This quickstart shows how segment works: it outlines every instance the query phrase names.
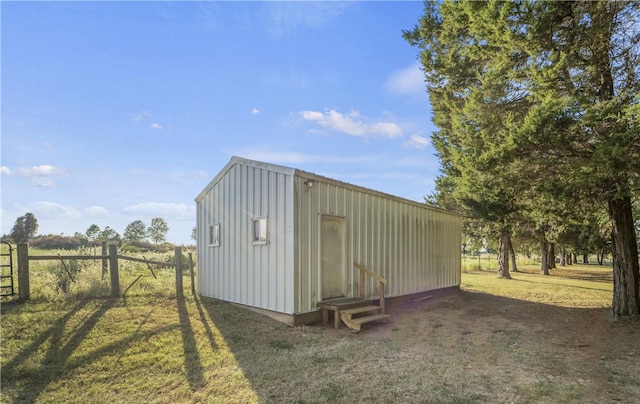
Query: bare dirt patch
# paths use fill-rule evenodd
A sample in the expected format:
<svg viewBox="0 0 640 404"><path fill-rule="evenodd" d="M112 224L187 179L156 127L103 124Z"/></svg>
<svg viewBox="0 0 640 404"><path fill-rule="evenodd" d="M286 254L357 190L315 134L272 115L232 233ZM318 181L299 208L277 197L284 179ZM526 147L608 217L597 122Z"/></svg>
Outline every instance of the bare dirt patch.
<svg viewBox="0 0 640 404"><path fill-rule="evenodd" d="M539 276L533 272L514 274L515 279L510 281L499 280L495 273L485 272L463 275L463 289L418 302L409 301L390 308L390 322L368 324L360 333L354 334L344 327L335 330L332 326L313 325L284 330L267 326L271 320L251 321L252 338L237 336L236 331L217 319L219 310L211 306L210 315L230 343L230 347L257 395L262 402L489 403L586 403L640 402L640 319L630 319L614 322L606 303L611 293L599 285L587 283L576 273L564 278L559 271L554 272L555 279Z"/></svg>

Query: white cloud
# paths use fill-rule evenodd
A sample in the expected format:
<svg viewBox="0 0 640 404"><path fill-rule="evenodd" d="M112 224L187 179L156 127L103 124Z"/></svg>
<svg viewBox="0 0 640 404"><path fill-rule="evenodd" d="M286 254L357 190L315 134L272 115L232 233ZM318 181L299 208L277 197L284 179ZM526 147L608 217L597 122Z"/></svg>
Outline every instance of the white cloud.
<svg viewBox="0 0 640 404"><path fill-rule="evenodd" d="M31 179L33 184L39 187L50 188L54 187L56 184L55 180L53 178L40 176L41 177L34 177Z"/></svg>
<svg viewBox="0 0 640 404"><path fill-rule="evenodd" d="M36 217L41 218L58 219L77 220L82 216L80 212L72 206L59 204L59 203L47 201L37 201L32 204L30 209Z"/></svg>
<svg viewBox="0 0 640 404"><path fill-rule="evenodd" d="M140 112L139 112L132 114L132 118L133 122L140 122L145 119L148 118L152 117L152 113L148 111L142 111Z"/></svg>
<svg viewBox="0 0 640 404"><path fill-rule="evenodd" d="M397 95L420 95L427 97L424 74L420 67L420 63L414 63L413 65L398 71L392 73L385 84L385 88L389 93Z"/></svg>
<svg viewBox="0 0 640 404"><path fill-rule="evenodd" d="M423 149L429 145L429 140L417 134L413 134L409 140L403 143L406 147Z"/></svg>
<svg viewBox="0 0 640 404"><path fill-rule="evenodd" d="M109 216L109 212L104 207L100 206L92 206L90 207L85 209L85 212L86 216L94 218L104 218Z"/></svg>
<svg viewBox="0 0 640 404"><path fill-rule="evenodd" d="M402 130L397 124L390 122L381 122L367 123L363 122L363 118L358 111L353 111L346 115L334 110L330 110L326 112L312 111L301 111L302 119L313 122L324 128L348 134L354 136L362 137L366 138L372 135L382 136L391 138L402 137Z"/></svg>
<svg viewBox="0 0 640 404"><path fill-rule="evenodd" d="M163 126L157 123L152 123L150 126L151 129L163 129Z"/></svg>
<svg viewBox="0 0 640 404"><path fill-rule="evenodd" d="M61 175L64 171L60 168L49 165L40 165L38 166L34 166L30 168L25 168L19 169L19 174L26 176L38 176L57 175Z"/></svg>
<svg viewBox="0 0 640 404"><path fill-rule="evenodd" d="M260 110L256 108L253 108L251 112L251 114L255 115L260 114Z"/></svg>
<svg viewBox="0 0 640 404"><path fill-rule="evenodd" d="M317 121L324 119L324 114L320 112L314 111L303 111L302 114L304 120Z"/></svg>
<svg viewBox="0 0 640 404"><path fill-rule="evenodd" d="M182 203L144 202L139 204L128 206L123 209L124 213L142 215L155 216L174 219L177 220L193 220L195 217L195 207Z"/></svg>
<svg viewBox="0 0 640 404"><path fill-rule="evenodd" d="M50 165L40 165L27 168L20 168L13 170L3 165L0 170L3 175L17 175L21 177L28 178L34 185L44 187L51 187L55 186L55 178L65 177L68 173L64 169Z"/></svg>

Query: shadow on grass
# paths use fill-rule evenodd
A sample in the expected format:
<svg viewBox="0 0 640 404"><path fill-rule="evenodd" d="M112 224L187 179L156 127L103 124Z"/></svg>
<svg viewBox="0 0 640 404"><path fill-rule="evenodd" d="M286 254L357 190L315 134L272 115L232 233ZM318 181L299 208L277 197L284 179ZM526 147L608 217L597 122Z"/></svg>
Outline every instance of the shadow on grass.
<svg viewBox="0 0 640 404"><path fill-rule="evenodd" d="M101 358L110 356L117 352L121 356L130 344L178 328L175 324L142 332L140 330L150 317L151 312L145 317L135 332L124 338L115 339L110 343L83 354L79 354L79 347L108 311L119 303L119 299L108 298L106 299L85 299L79 300L58 319L53 322L42 332L33 338L33 342L24 347L10 360L2 365L2 382L4 386L13 385L15 389L13 397L16 402L29 403L35 402L51 383L67 378L76 369L95 362ZM81 312L88 304L97 302L97 307L86 319ZM75 329L69 330L71 321L77 316L83 317L81 325ZM44 357L34 364L33 357L46 350Z"/></svg>
<svg viewBox="0 0 640 404"><path fill-rule="evenodd" d="M108 299L100 302L98 307L83 323L78 329L65 335L65 329L68 323L79 311L85 307L90 300L81 300L76 304L62 317L56 321L45 331L4 366L3 373L3 378L21 377L16 372L20 365L28 361L29 357L34 354L49 342L48 347L37 371L36 383L26 383L24 389L19 396L19 401L30 403L35 401L51 382L63 376L69 366L68 361L74 352L101 318L115 303L115 299ZM62 337L67 337L64 343Z"/></svg>
<svg viewBox="0 0 640 404"><path fill-rule="evenodd" d="M201 321L205 329L205 332L208 338L210 346L214 351L218 349L218 345L215 339L211 326L208 321L203 310L202 303L200 297L194 294L194 301L199 314L200 321Z"/></svg>
<svg viewBox="0 0 640 404"><path fill-rule="evenodd" d="M611 293L605 289L592 287L578 286L574 285L562 284L561 286L564 288L571 288L588 290L592 290L606 292ZM519 282L524 282L543 285L549 285L549 282L539 282L534 280L530 280L518 278L513 278L514 281ZM610 286L611 282L597 281L589 280L592 282L596 282L606 284ZM571 278L574 279L583 280L580 278Z"/></svg>
<svg viewBox="0 0 640 404"><path fill-rule="evenodd" d="M204 384L204 377L202 365L193 328L191 325L190 318L186 305L184 296L177 298L177 304L184 355L184 363L186 371L186 377L192 391L200 389Z"/></svg>
<svg viewBox="0 0 640 404"><path fill-rule="evenodd" d="M341 391L345 402L356 400L359 394L372 394L359 397L361 401L408 402L426 397L433 402L451 402L451 396L434 394L433 385L426 381L420 386L414 385L416 370L426 366L423 357L435 358L447 371L447 380L460 397L473 397L477 386L465 384L467 368L459 364L486 353L473 349L489 349L479 341L487 341L497 349L504 349L506 358L512 350L514 355L524 355L522 347L534 350L547 344L548 355L531 355L508 364L519 368L512 371L526 374L534 370L544 374L550 367L561 373L559 365L567 355L573 354L574 369L584 369L586 373L576 376L594 382L593 373L601 372L597 379L607 372L601 362L593 363L593 357L599 358L607 347L608 341L616 340L626 345L633 341L626 330L634 325L615 325L605 309L569 308L481 293L457 290L422 301L408 300L390 307L391 321L385 325L366 326L358 335L350 333L343 328L337 330L317 324L303 329L284 326L274 320L245 309L214 299L202 298L202 304L215 326L222 334L228 346L261 402L331 402L331 395L324 396L322 391ZM499 388L512 369L497 362L495 368L487 371L481 393L488 402L500 401ZM391 363L393 371L387 374L383 368L378 377L372 369L379 367L380 358L416 352L402 357L404 361ZM439 324L438 333L450 336L444 345L433 345L434 324ZM375 353L369 356L354 356L355 346ZM455 338L464 334L470 342L462 349ZM601 335L590 337L588 331L599 327ZM540 398L533 395L522 399L535 401ZM347 380L359 380L362 384L355 386ZM312 385L316 390L316 397L308 392ZM386 377L395 380L392 389ZM552 398L561 392L553 390ZM587 355L574 355L579 350ZM334 364L333 357L342 359ZM345 379L345 365L349 376ZM484 362L481 367L492 366Z"/></svg>
<svg viewBox="0 0 640 404"><path fill-rule="evenodd" d="M570 322L580 323L585 317L595 317L600 319L607 310L600 308L578 308L564 307L551 304L535 302L489 294L488 293L460 290L442 299L425 302L425 306L416 306L415 310L423 310L436 313L440 310L446 310L451 316L468 321L477 321L484 322L490 318L507 320L527 326L535 324L543 324L548 331L553 332L559 327L564 328ZM550 319L567 319L561 324L555 324Z"/></svg>
<svg viewBox="0 0 640 404"><path fill-rule="evenodd" d="M226 344L260 402L455 402L469 402L474 397L489 402L500 402L500 397L492 395L510 375L506 370L531 374L563 373L562 360L571 361L571 369L585 372L576 376L584 380L584 386L603 384L603 391L616 390L607 380L616 379L600 356L612 347L626 347L625 360L630 363L636 358L628 354L637 343L637 324L615 325L607 319L607 309L583 309L562 307L467 291L455 291L441 294L434 292L433 298L421 301L409 300L389 307L391 323L365 327L360 334L352 334L343 328L336 330L330 326L290 327L269 318L223 301L194 296L195 309L188 300L178 298L176 303L179 325L175 320L175 312L171 311L172 324L145 331L141 330L156 306L148 306L151 310L134 331L96 348L82 351L81 344L109 310L119 303L119 299L81 300L70 304L49 324L2 367L3 384L11 385L16 394L11 397L17 402L35 403L51 384L72 376L74 370L108 356L125 352L130 344L146 340L151 336L180 328L183 347L174 353L183 356L187 381L192 391L204 388L207 384L230 383L226 380L208 379L200 347L208 343L215 351ZM468 368L459 365L483 356L477 349L485 339L504 351L506 359L515 354L514 369L499 363L482 375L483 385L466 385ZM446 369L446 375L432 382L420 376L424 372ZM525 390L522 402L536 402L536 393ZM546 355L529 355L520 346L535 352L542 346L549 350ZM611 402L611 397L597 394L592 402ZM435 334L446 336L446 344L434 345ZM549 393L552 400L565 385L558 384L558 388ZM449 383L440 393L436 387ZM618 357L607 351L606 357ZM592 378L589 370L599 375ZM492 366L482 362L479 367ZM591 336L598 329L598 337Z"/></svg>
<svg viewBox="0 0 640 404"><path fill-rule="evenodd" d="M289 382L296 385L300 378L310 377L306 372L297 372L293 370L300 363L289 362L288 367L283 367L281 361L295 350L299 342L295 329L268 317L224 301L200 296L196 301L201 317L206 325L205 314L213 322L212 326L219 331L225 342L252 388L253 392L258 396L260 402L291 402L295 397L296 392L279 384L286 382L282 374L288 374Z"/></svg>

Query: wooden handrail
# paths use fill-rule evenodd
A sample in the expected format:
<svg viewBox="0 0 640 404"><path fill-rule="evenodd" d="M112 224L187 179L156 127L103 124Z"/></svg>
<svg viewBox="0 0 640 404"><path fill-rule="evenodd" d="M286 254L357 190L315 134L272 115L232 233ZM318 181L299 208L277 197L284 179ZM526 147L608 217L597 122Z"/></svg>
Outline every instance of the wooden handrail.
<svg viewBox="0 0 640 404"><path fill-rule="evenodd" d="M387 283L387 280L381 276L369 270L369 269L362 265L355 262L354 261L354 266L360 270L361 272L363 271L375 279L385 284Z"/></svg>
<svg viewBox="0 0 640 404"><path fill-rule="evenodd" d="M365 299L365 290L364 286L365 274L370 276L379 281L379 290L380 310L383 315L385 312L385 287L387 280L383 277L371 271L363 265L358 263L354 262L354 266L359 269L360 273L359 281L359 294L361 299Z"/></svg>

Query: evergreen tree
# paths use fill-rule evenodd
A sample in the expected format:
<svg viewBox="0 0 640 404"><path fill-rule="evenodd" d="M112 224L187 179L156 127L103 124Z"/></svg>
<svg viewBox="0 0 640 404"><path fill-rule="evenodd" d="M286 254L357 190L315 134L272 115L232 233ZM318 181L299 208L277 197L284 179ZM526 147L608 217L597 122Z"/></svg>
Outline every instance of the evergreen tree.
<svg viewBox="0 0 640 404"><path fill-rule="evenodd" d="M494 224L501 237L508 234L515 212L524 211L536 224L542 247L546 245L549 231L558 235L562 222L547 209L562 188L567 199L603 204L608 208L613 242L614 280L613 310L616 315L639 314L637 239L631 201L637 196L640 180L640 80L640 49L639 2L527 2L458 2L425 3L425 13L417 27L403 34L412 45L419 46L436 125L440 129L432 136L443 166L443 172L453 184L452 196L473 216ZM546 246L542 252L543 260L550 258Z"/></svg>
<svg viewBox="0 0 640 404"><path fill-rule="evenodd" d="M404 35L411 43L420 47L435 122L439 129L432 138L442 163L443 175L438 181L450 187L452 196L469 217L483 221L498 238L498 270L501 277L509 278L509 262L510 236L519 205L521 163L514 139L514 123L522 120L528 106L519 81L522 75L518 67L522 62L519 54L512 55L502 51L502 39L494 34L488 41L485 30L490 29L500 30L507 26L499 6L487 7L481 3L425 3L426 12L418 27Z"/></svg>

